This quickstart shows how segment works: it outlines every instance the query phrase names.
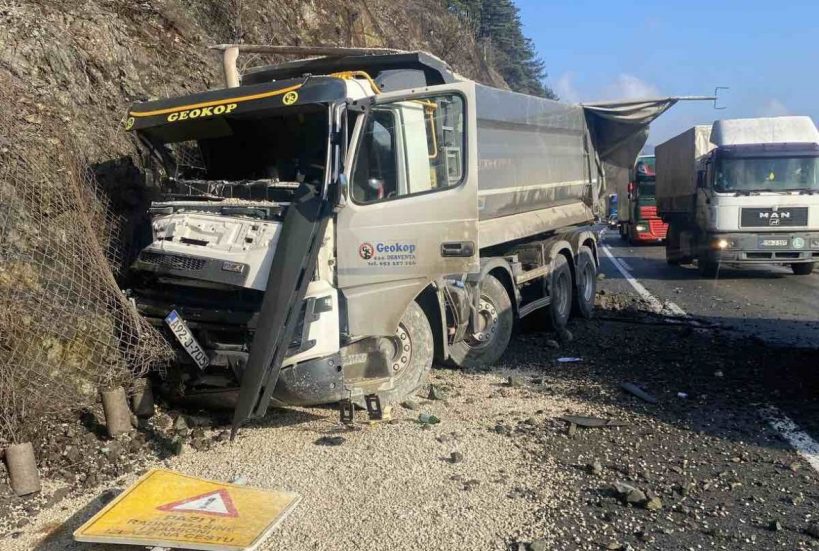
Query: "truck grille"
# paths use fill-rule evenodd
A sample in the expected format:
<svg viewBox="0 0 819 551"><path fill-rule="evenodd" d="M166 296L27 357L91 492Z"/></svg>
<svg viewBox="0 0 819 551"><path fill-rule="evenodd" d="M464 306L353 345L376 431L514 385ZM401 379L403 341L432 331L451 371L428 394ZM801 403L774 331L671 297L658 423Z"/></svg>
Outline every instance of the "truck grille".
<svg viewBox="0 0 819 551"><path fill-rule="evenodd" d="M640 206L640 216L646 219L657 218L658 215L656 206Z"/></svg>
<svg viewBox="0 0 819 551"><path fill-rule="evenodd" d="M206 263L205 259L175 255L164 254L149 252L143 252L140 256L140 260L146 263L162 266L172 269L188 271L198 271L204 268Z"/></svg>
<svg viewBox="0 0 819 551"><path fill-rule="evenodd" d="M662 220L658 219L650 219L649 224L650 232L658 238L665 238L667 233L668 226Z"/></svg>

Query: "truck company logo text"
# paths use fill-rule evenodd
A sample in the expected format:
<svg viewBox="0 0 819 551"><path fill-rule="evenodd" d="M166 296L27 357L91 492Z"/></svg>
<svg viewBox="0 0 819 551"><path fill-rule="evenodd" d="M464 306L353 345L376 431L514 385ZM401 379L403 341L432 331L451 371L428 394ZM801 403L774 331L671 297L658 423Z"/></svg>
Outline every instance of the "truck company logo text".
<svg viewBox="0 0 819 551"><path fill-rule="evenodd" d="M396 241L394 242L379 242L373 243L365 242L361 243L358 249L359 256L371 266L408 266L417 264L415 256L416 246L414 242L406 241Z"/></svg>
<svg viewBox="0 0 819 551"><path fill-rule="evenodd" d="M168 115L167 120L171 122L210 116L226 114L230 113L238 107L238 103L230 103L221 105L198 108L175 112Z"/></svg>
<svg viewBox="0 0 819 551"><path fill-rule="evenodd" d="M791 213L788 211L778 211L777 209L773 209L771 212L759 212L759 218L767 220L769 225L774 226L779 225L781 220L791 218Z"/></svg>

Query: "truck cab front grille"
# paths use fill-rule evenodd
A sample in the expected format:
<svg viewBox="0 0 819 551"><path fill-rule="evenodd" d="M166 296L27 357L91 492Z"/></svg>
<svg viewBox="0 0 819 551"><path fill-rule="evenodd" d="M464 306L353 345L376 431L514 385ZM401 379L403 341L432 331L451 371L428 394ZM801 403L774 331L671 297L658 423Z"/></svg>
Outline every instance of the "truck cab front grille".
<svg viewBox="0 0 819 551"><path fill-rule="evenodd" d="M165 267L178 270L193 271L198 271L204 268L206 263L205 259L177 255L163 254L151 252L143 252L140 256L140 260L146 263Z"/></svg>

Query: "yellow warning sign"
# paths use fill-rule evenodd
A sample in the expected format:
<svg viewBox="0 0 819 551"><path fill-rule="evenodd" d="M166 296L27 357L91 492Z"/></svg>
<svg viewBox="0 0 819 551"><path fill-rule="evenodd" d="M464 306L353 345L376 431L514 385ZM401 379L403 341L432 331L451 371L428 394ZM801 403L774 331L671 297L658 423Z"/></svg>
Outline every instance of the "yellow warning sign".
<svg viewBox="0 0 819 551"><path fill-rule="evenodd" d="M297 494L259 489L201 479L162 469L153 469L143 476L76 531L73 536L76 541L170 547L201 550L228 551L254 549L296 505L301 498Z"/></svg>

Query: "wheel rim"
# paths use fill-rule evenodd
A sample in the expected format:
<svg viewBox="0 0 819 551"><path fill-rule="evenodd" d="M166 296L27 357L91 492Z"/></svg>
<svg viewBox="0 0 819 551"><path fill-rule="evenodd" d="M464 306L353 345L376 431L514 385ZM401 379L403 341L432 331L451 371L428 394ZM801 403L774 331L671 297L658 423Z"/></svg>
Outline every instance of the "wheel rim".
<svg viewBox="0 0 819 551"><path fill-rule="evenodd" d="M380 344L381 349L389 360L391 369L394 375L403 372L411 362L412 358L412 341L409 333L401 323L393 337L386 338L382 338Z"/></svg>
<svg viewBox="0 0 819 551"><path fill-rule="evenodd" d="M579 285L580 287L581 296L585 302L589 302L593 299L592 284L593 275L591 267L587 264L581 272Z"/></svg>
<svg viewBox="0 0 819 551"><path fill-rule="evenodd" d="M565 272L558 275L555 285L556 296L554 298L555 302L554 305L557 313L558 313L562 316L567 314L569 305L569 294L568 290L569 286L568 276Z"/></svg>
<svg viewBox="0 0 819 551"><path fill-rule="evenodd" d="M486 296L482 296L479 305L478 315L479 321L479 330L472 333L466 337L467 343L473 348L482 348L488 346L492 341L498 329L499 316L496 307L490 302Z"/></svg>

